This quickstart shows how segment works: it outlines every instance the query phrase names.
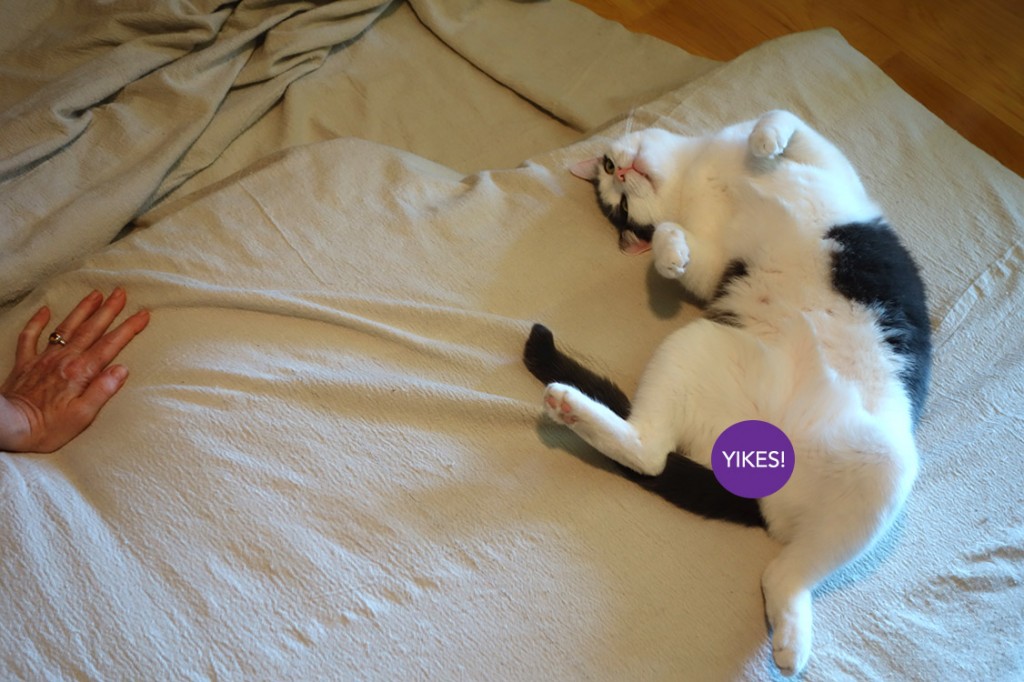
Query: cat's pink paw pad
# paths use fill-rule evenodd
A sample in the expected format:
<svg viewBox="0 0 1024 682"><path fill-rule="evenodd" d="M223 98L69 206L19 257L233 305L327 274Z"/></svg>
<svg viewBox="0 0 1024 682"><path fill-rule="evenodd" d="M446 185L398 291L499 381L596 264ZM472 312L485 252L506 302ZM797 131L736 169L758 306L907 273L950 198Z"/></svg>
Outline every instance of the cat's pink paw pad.
<svg viewBox="0 0 1024 682"><path fill-rule="evenodd" d="M574 424L578 421L578 417L574 412L570 397L571 388L558 384L552 384L547 387L545 393L544 400L548 417L554 421L570 426Z"/></svg>

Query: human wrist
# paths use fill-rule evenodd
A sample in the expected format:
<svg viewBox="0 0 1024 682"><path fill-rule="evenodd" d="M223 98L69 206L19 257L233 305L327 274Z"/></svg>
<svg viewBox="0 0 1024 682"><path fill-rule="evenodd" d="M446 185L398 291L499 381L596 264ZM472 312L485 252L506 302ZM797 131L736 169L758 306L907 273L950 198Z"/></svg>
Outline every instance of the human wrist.
<svg viewBox="0 0 1024 682"><path fill-rule="evenodd" d="M23 451L26 439L30 431L29 421L23 412L6 396L0 395L0 451L16 452Z"/></svg>

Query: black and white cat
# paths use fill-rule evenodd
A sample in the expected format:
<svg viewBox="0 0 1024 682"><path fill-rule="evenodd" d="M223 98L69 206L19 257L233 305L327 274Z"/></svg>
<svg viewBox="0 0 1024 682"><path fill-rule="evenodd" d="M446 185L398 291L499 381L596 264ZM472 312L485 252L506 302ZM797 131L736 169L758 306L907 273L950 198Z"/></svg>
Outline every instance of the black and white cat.
<svg viewBox="0 0 1024 682"><path fill-rule="evenodd" d="M905 501L919 469L914 433L928 387L932 345L924 289L917 267L872 200L844 154L789 111L775 111L708 136L686 137L655 129L631 133L613 143L604 156L579 163L572 172L594 182L601 207L620 231L620 247L633 253L652 248L655 269L707 302L704 316L671 334L655 352L642 376L632 404L616 386L555 349L551 332L537 324L523 354L530 371L547 385L543 406L549 418L568 426L598 450L630 470L633 479L684 508L709 517L763 526L785 546L763 573L762 586L776 664L784 674L797 674L809 660L812 635L811 592L823 579L867 550L888 528ZM726 427L751 418L773 423L789 436L798 460L788 484L774 494L755 501L734 496L719 486L709 467L713 444Z"/></svg>

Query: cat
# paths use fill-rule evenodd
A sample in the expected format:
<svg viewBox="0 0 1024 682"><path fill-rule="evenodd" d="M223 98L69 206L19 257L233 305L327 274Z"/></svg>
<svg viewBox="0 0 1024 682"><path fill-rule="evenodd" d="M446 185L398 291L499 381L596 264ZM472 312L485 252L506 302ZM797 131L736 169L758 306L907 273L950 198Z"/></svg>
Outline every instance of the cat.
<svg viewBox="0 0 1024 682"><path fill-rule="evenodd" d="M841 151L792 112L774 111L705 136L688 137L657 129L631 132L611 144L604 155L574 165L572 172L594 183L600 207L620 232L620 249L635 254L651 249L655 268L703 301L704 315L668 335L649 361L632 402L612 383L556 349L550 330L536 324L525 346L524 360L530 371L545 384L543 412L629 471L630 478L681 507L702 515L764 528L784 546L763 572L761 583L775 663L784 675L799 674L811 657L813 588L828 576L868 550L889 527L908 497L919 466L914 434L927 396L931 363L931 336L924 285L917 266ZM790 437L797 460L791 478L778 492L758 500L734 496L720 485L709 467L715 438L734 423L753 419L770 422Z"/></svg>

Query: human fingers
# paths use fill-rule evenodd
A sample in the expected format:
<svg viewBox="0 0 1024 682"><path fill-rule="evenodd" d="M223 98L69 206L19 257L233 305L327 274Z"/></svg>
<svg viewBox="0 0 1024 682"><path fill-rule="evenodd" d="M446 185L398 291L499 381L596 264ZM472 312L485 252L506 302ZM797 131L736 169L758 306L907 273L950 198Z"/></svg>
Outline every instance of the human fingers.
<svg viewBox="0 0 1024 682"><path fill-rule="evenodd" d="M123 289L116 287L102 304L97 307L71 334L69 331L68 345L75 350L82 352L87 350L105 333L112 322L123 309L126 302L126 296Z"/></svg>
<svg viewBox="0 0 1024 682"><path fill-rule="evenodd" d="M66 339L70 340L80 325L97 311L103 300L102 294L98 291L94 290L80 301L62 322L58 324L55 330L59 334Z"/></svg>
<svg viewBox="0 0 1024 682"><path fill-rule="evenodd" d="M15 355L15 367L22 367L36 357L39 338L50 318L50 310L44 306L30 319L19 335Z"/></svg>
<svg viewBox="0 0 1024 682"><path fill-rule="evenodd" d="M142 310L129 317L114 329L107 333L95 343L88 352L89 359L98 367L103 367L113 360L130 341L148 325L151 316L147 310Z"/></svg>
<svg viewBox="0 0 1024 682"><path fill-rule="evenodd" d="M70 418L76 423L68 425L75 431L72 437L83 430L91 424L100 410L120 389L124 384L128 375L128 369L121 365L114 365L105 369L92 380L80 396L71 401L70 408Z"/></svg>

